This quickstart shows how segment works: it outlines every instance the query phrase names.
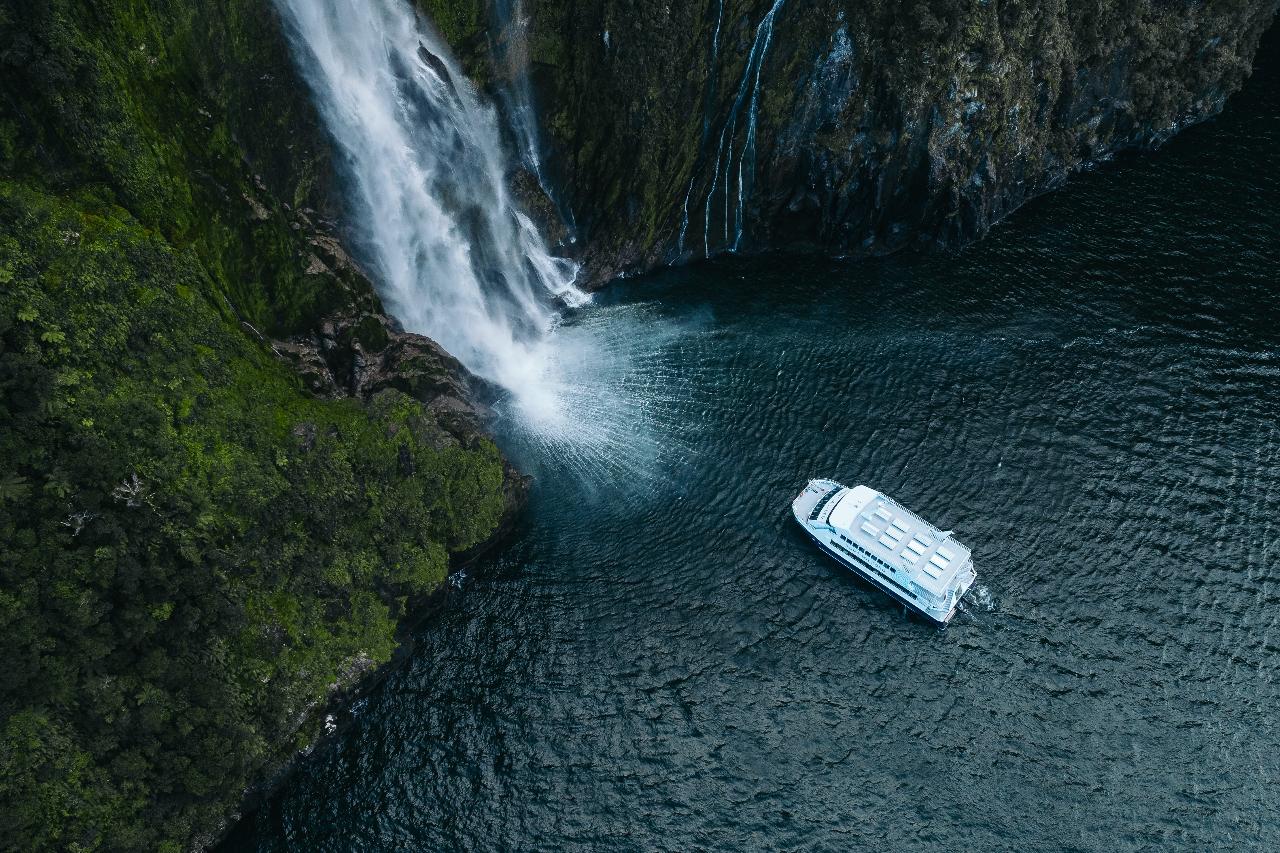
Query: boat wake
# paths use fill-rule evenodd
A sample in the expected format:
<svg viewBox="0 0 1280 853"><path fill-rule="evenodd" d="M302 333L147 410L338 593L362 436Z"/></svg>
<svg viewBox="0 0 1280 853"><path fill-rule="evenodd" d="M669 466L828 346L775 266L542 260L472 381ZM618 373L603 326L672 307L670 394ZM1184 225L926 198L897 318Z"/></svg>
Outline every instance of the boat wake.
<svg viewBox="0 0 1280 853"><path fill-rule="evenodd" d="M993 594L987 586L982 584L976 584L960 603L961 610L972 613L987 613L994 612L997 608Z"/></svg>

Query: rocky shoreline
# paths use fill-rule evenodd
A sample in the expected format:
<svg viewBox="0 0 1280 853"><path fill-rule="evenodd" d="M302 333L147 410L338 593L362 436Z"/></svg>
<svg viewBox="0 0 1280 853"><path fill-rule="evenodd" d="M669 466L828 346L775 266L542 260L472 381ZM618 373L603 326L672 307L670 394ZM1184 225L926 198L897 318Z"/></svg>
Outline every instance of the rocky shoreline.
<svg viewBox="0 0 1280 853"><path fill-rule="evenodd" d="M395 648L389 661L379 664L365 656L355 658L343 669L323 700L314 703L300 713L297 730L313 730L319 734L305 746L264 767L257 780L244 791L234 812L225 816L218 826L193 838L188 849L199 852L215 849L226 840L241 821L248 820L282 789L312 755L336 742L356 720L353 708L411 660L416 648L414 638L418 629L445 611L454 595L460 595L463 583L474 576L470 572L478 562L517 535L531 480L507 464L507 510L495 532L486 540L451 561L448 580L430 592L410 600L395 632Z"/></svg>

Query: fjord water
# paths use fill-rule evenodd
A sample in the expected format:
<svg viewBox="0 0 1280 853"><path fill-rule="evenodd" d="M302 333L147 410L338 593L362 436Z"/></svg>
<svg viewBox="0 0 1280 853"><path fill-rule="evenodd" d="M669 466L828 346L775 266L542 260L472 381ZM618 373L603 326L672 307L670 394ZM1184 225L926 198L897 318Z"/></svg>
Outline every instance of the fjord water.
<svg viewBox="0 0 1280 853"><path fill-rule="evenodd" d="M344 729L309 758L274 799L236 830L227 850L1140 850L1280 849L1280 261L1280 88L1274 69L1263 69L1218 121L1188 130L1158 154L1115 163L1030 206L978 245L958 255L841 263L794 258L725 259L614 287L565 323L563 377L601 450L575 464L506 421L508 450L539 478L525 522L510 545L460 583L444 613L418 632L412 657L354 709ZM945 631L915 620L816 552L788 517L787 502L815 474L877 485L973 545L981 587Z"/></svg>

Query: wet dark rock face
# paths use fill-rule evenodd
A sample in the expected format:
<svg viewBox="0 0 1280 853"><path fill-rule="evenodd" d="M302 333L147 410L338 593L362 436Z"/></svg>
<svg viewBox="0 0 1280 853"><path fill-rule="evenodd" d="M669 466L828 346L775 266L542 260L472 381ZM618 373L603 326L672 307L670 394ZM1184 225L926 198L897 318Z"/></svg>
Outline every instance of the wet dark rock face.
<svg viewBox="0 0 1280 853"><path fill-rule="evenodd" d="M1214 115L1248 75L1262 33L1274 18L1277 0L1194 3L1177 0L1090 0L1078 3L959 2L855 3L832 0L694 0L688 3L526 1L532 77L541 120L546 166L572 212L590 281L729 250L807 247L838 254L875 255L910 247L954 246L982 236L994 222L1034 196L1058 186L1072 173L1124 150L1156 147L1186 125ZM487 55L493 40L478 34L486 16L458 13L477 4L422 0L484 84L499 88L504 76Z"/></svg>

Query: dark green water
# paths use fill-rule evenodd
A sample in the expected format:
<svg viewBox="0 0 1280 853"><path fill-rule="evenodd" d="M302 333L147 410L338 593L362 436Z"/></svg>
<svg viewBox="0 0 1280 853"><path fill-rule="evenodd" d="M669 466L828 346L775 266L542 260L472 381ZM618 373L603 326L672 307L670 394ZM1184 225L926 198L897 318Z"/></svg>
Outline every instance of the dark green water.
<svg viewBox="0 0 1280 853"><path fill-rule="evenodd" d="M718 262L616 287L561 332L588 353L565 367L590 445L580 456L512 430L510 451L540 478L526 525L513 545L452 596L447 613L420 632L417 651L226 845L229 850L1250 850L1280 850L1280 166L1280 74L1261 72L1221 119L1186 132L1156 156L1123 159L1036 203L963 255L844 264L782 258ZM880 487L973 545L981 589L946 631L914 619L819 555L789 520L788 501L815 474Z"/></svg>

